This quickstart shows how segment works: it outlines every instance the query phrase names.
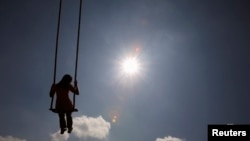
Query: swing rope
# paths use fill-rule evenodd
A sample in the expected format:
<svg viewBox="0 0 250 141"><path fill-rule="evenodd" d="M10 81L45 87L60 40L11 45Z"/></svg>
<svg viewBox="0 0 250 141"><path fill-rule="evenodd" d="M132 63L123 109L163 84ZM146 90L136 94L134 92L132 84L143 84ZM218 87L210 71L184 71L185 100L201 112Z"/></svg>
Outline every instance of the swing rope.
<svg viewBox="0 0 250 141"><path fill-rule="evenodd" d="M57 29L56 44L55 52L54 67L54 71L53 80L53 84L57 83L56 82L56 78L57 66L57 56L58 52L57 54L58 50L59 40L60 24L61 18L61 14L62 0L60 0L59 5L59 11L58 20ZM53 107L53 105L54 95L51 100L50 109L50 110L55 111L52 107Z"/></svg>
<svg viewBox="0 0 250 141"><path fill-rule="evenodd" d="M56 45L55 54L54 71L53 84L57 83L56 82L57 63L57 59L59 39L60 24L61 18L62 0L60 0L59 7L58 23L57 28ZM82 0L80 0L80 7L79 14L78 29L77 42L76 55L75 66L74 83L77 83L77 79L76 81L77 75L78 59L79 46L80 32L81 18L82 4ZM51 111L56 113L56 109L52 109L53 105L54 95L51 99L50 109L48 110L52 110ZM75 108L75 95L76 95L74 92L73 99L73 111L77 111L79 110Z"/></svg>
<svg viewBox="0 0 250 141"><path fill-rule="evenodd" d="M79 47L80 33L81 20L82 6L82 0L80 0L79 16L78 23L78 27L77 42L76 56L75 65L75 71L74 80L75 84L77 81L76 80L77 76L78 62L78 57ZM74 92L73 101L73 106L74 110L78 110L76 109L75 108L75 95L76 95Z"/></svg>

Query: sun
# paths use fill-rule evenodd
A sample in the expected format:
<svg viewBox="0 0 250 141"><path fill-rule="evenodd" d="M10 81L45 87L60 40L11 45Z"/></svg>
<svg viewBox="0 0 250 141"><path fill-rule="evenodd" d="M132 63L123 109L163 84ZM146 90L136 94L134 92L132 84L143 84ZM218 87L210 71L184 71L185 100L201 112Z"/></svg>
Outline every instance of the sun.
<svg viewBox="0 0 250 141"><path fill-rule="evenodd" d="M139 69L139 65L138 60L134 57L135 58L131 57L130 57L125 59L124 59L122 63L122 69L124 73L132 75L133 74L134 74L138 73Z"/></svg>

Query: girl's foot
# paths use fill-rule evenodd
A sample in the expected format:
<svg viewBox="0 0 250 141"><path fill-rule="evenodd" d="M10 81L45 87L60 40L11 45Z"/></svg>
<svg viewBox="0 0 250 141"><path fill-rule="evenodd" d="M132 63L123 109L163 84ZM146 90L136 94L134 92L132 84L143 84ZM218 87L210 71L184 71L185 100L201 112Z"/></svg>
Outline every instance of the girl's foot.
<svg viewBox="0 0 250 141"><path fill-rule="evenodd" d="M68 128L68 133L71 133L73 129L74 128Z"/></svg>
<svg viewBox="0 0 250 141"><path fill-rule="evenodd" d="M62 128L60 133L63 134L65 134L63 133L67 130L64 128Z"/></svg>

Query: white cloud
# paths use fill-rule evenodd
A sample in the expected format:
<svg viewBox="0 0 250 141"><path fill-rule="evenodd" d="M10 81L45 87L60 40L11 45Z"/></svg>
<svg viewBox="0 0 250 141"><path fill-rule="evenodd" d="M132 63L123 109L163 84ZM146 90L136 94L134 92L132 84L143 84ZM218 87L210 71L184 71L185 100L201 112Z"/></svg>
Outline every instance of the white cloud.
<svg viewBox="0 0 250 141"><path fill-rule="evenodd" d="M107 137L109 133L109 131L111 127L110 123L106 121L101 116L94 118L95 117L80 116L82 117L78 117L74 118L74 128L72 133L77 137L80 138L86 138L90 137L92 138L103 139Z"/></svg>
<svg viewBox="0 0 250 141"><path fill-rule="evenodd" d="M69 137L69 135L67 134L63 134L63 135L59 133L61 132L57 131L56 133L51 134L51 141L67 141Z"/></svg>
<svg viewBox="0 0 250 141"><path fill-rule="evenodd" d="M100 139L104 139L109 135L109 131L111 127L111 124L103 119L102 116L94 117L88 117L83 115L83 116L73 118L73 130L71 134L72 135L77 138L81 139L92 138ZM66 132L63 135L59 133L59 131L58 131L55 133L51 134L51 141L67 141L69 137L69 135L66 130Z"/></svg>
<svg viewBox="0 0 250 141"><path fill-rule="evenodd" d="M156 141L184 141L184 139L182 139L170 136L166 136L168 137L161 138L157 138Z"/></svg>
<svg viewBox="0 0 250 141"><path fill-rule="evenodd" d="M25 139L21 139L10 136L8 136L4 137L0 136L0 141L27 141Z"/></svg>

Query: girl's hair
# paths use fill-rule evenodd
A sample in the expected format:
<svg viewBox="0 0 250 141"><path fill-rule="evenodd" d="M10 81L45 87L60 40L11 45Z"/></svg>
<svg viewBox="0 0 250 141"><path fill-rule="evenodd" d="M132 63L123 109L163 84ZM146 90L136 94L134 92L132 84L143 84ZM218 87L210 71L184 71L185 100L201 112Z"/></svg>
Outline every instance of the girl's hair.
<svg viewBox="0 0 250 141"><path fill-rule="evenodd" d="M68 88L72 80L72 78L69 74L65 74L61 80L58 84L59 87Z"/></svg>

